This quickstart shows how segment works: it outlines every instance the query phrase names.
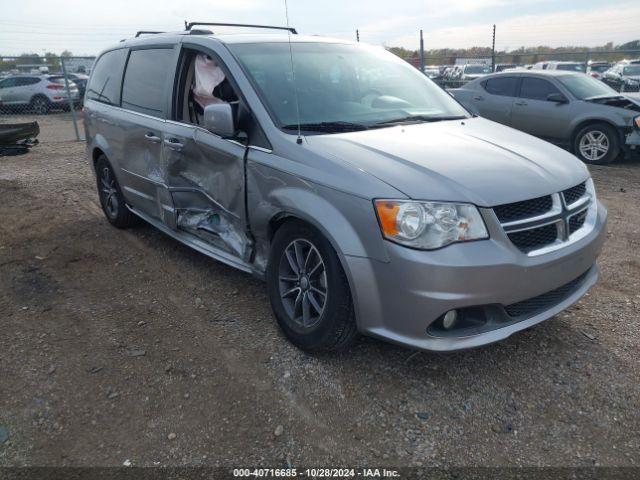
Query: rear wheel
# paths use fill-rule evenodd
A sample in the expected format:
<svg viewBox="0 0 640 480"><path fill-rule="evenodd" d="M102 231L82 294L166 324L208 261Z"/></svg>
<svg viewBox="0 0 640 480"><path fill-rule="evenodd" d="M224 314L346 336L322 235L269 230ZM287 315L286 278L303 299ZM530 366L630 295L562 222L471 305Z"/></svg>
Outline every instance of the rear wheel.
<svg viewBox="0 0 640 480"><path fill-rule="evenodd" d="M112 168L105 156L101 154L96 163L96 170L97 186L101 205L104 213L110 223L118 228L128 228L136 225L140 223L140 219L127 208L124 198Z"/></svg>
<svg viewBox="0 0 640 480"><path fill-rule="evenodd" d="M39 115L43 115L48 113L51 107L49 100L45 97L40 95L35 97L31 101L31 108L34 112L34 113Z"/></svg>
<svg viewBox="0 0 640 480"><path fill-rule="evenodd" d="M291 222L280 228L273 239L267 272L267 286L273 311L279 325L289 340L301 349L309 351L332 351L343 350L352 344L358 335L350 290L346 277L336 253L331 245L317 230L303 223Z"/></svg>
<svg viewBox="0 0 640 480"><path fill-rule="evenodd" d="M614 128L607 124L603 123L594 123L583 128L578 132L574 140L574 154L584 162L590 164L601 165L611 163L616 159L620 152L620 142L618 134Z"/></svg>

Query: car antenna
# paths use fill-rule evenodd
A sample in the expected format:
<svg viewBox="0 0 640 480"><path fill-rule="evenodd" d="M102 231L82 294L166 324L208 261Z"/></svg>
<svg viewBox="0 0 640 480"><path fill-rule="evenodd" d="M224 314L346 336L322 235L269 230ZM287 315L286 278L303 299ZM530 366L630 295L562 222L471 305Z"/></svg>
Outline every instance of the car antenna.
<svg viewBox="0 0 640 480"><path fill-rule="evenodd" d="M293 58L291 36L291 32L289 22L288 7L287 0L284 0L285 8L286 21L290 59L292 77L294 89L294 94L296 111L296 115L298 136L296 142L298 145L302 144L301 127L300 112L299 105L299 101L297 87L294 64Z"/></svg>

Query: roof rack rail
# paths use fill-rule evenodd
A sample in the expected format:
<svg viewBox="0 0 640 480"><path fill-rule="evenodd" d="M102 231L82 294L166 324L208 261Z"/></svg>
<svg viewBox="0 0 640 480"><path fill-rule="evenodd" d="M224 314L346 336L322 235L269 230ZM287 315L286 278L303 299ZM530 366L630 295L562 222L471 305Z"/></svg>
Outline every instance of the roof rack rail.
<svg viewBox="0 0 640 480"><path fill-rule="evenodd" d="M153 34L160 34L165 33L167 32L157 31L138 31L135 36L136 38L142 35Z"/></svg>
<svg viewBox="0 0 640 480"><path fill-rule="evenodd" d="M265 25L243 24L228 23L196 22L191 22L187 23L185 20L185 30L190 31L193 26L199 25L204 26L223 26L236 27L253 28L272 29L289 31L293 34L297 34L296 28L291 27L273 26Z"/></svg>

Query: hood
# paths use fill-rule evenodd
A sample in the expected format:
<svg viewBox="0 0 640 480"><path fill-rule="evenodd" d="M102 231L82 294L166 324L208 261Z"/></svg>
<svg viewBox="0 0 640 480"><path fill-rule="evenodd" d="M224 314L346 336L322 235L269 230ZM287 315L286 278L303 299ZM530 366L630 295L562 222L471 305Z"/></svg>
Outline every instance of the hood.
<svg viewBox="0 0 640 480"><path fill-rule="evenodd" d="M487 207L543 196L575 186L589 177L588 169L571 154L551 144L505 126L480 118L409 125L342 134L306 136L309 147L317 153L336 157L380 179L413 199L468 202Z"/></svg>
<svg viewBox="0 0 640 480"><path fill-rule="evenodd" d="M584 101L610 107L619 108L631 112L640 112L640 102L638 98L625 92L623 97L623 95L612 97L592 98Z"/></svg>

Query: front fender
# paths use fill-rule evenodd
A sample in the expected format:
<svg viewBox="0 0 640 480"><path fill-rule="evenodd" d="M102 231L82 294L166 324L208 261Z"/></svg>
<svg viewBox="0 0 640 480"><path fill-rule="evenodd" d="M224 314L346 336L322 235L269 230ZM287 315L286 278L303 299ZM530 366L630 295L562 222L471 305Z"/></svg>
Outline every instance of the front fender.
<svg viewBox="0 0 640 480"><path fill-rule="evenodd" d="M270 243L270 228L273 220L286 216L298 218L316 227L329 240L340 257L349 256L364 257L386 262L389 260L371 201L310 182L260 164L249 164L247 170L248 208L251 230L260 242Z"/></svg>

